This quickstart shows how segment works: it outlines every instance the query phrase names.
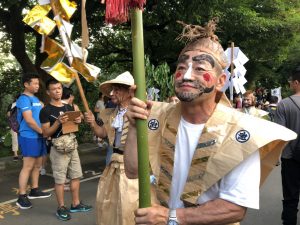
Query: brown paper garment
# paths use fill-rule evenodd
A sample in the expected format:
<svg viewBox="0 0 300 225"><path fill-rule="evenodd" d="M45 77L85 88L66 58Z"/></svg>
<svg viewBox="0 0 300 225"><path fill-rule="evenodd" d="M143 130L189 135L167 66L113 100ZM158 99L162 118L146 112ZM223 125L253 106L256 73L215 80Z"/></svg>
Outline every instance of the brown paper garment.
<svg viewBox="0 0 300 225"><path fill-rule="evenodd" d="M134 212L138 207L138 179L128 179L125 174L124 166L123 161L123 156L118 154L112 154L112 160L109 166L105 168L104 172L100 179L98 187L96 203L96 219L98 225L134 225Z"/></svg>

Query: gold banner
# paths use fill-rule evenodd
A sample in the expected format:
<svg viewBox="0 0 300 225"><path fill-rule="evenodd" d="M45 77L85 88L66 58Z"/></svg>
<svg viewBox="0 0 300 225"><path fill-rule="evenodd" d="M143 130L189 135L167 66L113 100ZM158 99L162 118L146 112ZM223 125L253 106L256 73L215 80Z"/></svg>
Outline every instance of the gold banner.
<svg viewBox="0 0 300 225"><path fill-rule="evenodd" d="M80 73L88 82L92 82L96 80L98 75L100 72L100 68L97 67L87 63L83 63L81 59L77 58L74 58L72 63L72 67Z"/></svg>
<svg viewBox="0 0 300 225"><path fill-rule="evenodd" d="M56 25L56 23L52 20L45 16L46 17L41 18L39 22L38 22L36 26L33 27L36 31L42 35L48 35L52 33Z"/></svg>
<svg viewBox="0 0 300 225"><path fill-rule="evenodd" d="M30 10L24 18L23 21L24 22L30 26L31 26L37 22L43 17L47 15L51 9L51 6L49 5L36 5L35 7Z"/></svg>
<svg viewBox="0 0 300 225"><path fill-rule="evenodd" d="M49 71L47 71L49 74L64 85L66 86L70 86L73 82L75 78L76 71L73 70L65 64L61 62L59 63L58 63Z"/></svg>
<svg viewBox="0 0 300 225"><path fill-rule="evenodd" d="M55 22L47 17L46 16L49 12L51 9L50 5L36 5L34 8L29 11L25 17L24 16L23 22L27 24L33 28L38 32L41 34L48 35L52 32L55 27Z"/></svg>
<svg viewBox="0 0 300 225"><path fill-rule="evenodd" d="M52 54L58 54L58 53L62 55L63 55L65 50L64 50L65 48L54 40L46 36L45 37L44 42L42 47L41 52L45 52L50 56Z"/></svg>
<svg viewBox="0 0 300 225"><path fill-rule="evenodd" d="M76 10L77 6L76 2L72 2L71 0L71 2L68 0L59 0L59 3L61 3L56 6L58 6L57 11L58 9L58 14L60 14L62 18L64 18L66 20L70 20L70 19Z"/></svg>
<svg viewBox="0 0 300 225"><path fill-rule="evenodd" d="M64 48L59 44L57 42L50 38L45 36L44 39L44 41L41 48L41 52L45 52L48 54L48 58L45 60L43 62L41 66L44 70L47 70L54 66L57 63L62 61L65 53L64 52Z"/></svg>

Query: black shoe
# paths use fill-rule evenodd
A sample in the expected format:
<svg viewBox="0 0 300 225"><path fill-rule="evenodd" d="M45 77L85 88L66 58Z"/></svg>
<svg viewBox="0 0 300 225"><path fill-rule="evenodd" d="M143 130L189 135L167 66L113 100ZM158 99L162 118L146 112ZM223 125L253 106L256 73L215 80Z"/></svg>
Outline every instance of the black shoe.
<svg viewBox="0 0 300 225"><path fill-rule="evenodd" d="M86 205L81 202L76 206L74 208L72 204L70 210L71 213L80 212L87 212L91 210L92 208L92 206Z"/></svg>
<svg viewBox="0 0 300 225"><path fill-rule="evenodd" d="M40 191L38 188L34 188L33 190L32 188L28 196L29 199L46 198L51 196L51 193L47 192Z"/></svg>
<svg viewBox="0 0 300 225"><path fill-rule="evenodd" d="M72 219L71 218L71 214L70 216L69 209L67 207L63 206L62 206L58 208L56 212L56 214L57 218L64 221Z"/></svg>
<svg viewBox="0 0 300 225"><path fill-rule="evenodd" d="M24 195L19 195L18 199L16 203L17 206L22 209L27 209L32 208L32 205L28 198L26 194Z"/></svg>

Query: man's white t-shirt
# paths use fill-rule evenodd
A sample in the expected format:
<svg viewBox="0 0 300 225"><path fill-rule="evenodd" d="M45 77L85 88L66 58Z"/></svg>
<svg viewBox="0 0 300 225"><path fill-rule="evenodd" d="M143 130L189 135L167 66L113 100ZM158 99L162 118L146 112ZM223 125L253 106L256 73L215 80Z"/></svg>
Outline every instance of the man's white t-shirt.
<svg viewBox="0 0 300 225"><path fill-rule="evenodd" d="M256 151L239 165L230 172L219 181L211 187L198 198L197 203L202 204L208 201L220 198L244 207L258 209L259 207L259 195L260 173L260 159L259 152ZM184 206L183 202L179 199L184 189L189 171L192 158L205 124L192 124L181 118L177 134L175 150L173 175L169 203L169 208L173 209L185 207Z"/></svg>

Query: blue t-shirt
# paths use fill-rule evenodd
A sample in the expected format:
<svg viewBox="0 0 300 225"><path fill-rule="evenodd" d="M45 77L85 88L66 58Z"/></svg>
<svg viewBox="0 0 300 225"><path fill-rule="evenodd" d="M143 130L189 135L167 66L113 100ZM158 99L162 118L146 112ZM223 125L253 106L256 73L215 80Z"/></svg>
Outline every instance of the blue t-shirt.
<svg viewBox="0 0 300 225"><path fill-rule="evenodd" d="M23 137L30 138L38 138L39 134L29 126L28 125L22 115L22 113L28 110L31 110L33 119L34 119L39 127L41 127L41 124L39 119L39 115L42 108L42 105L37 97L25 95L23 94L18 98L16 103L17 109L17 119L20 125L19 128L19 135Z"/></svg>

